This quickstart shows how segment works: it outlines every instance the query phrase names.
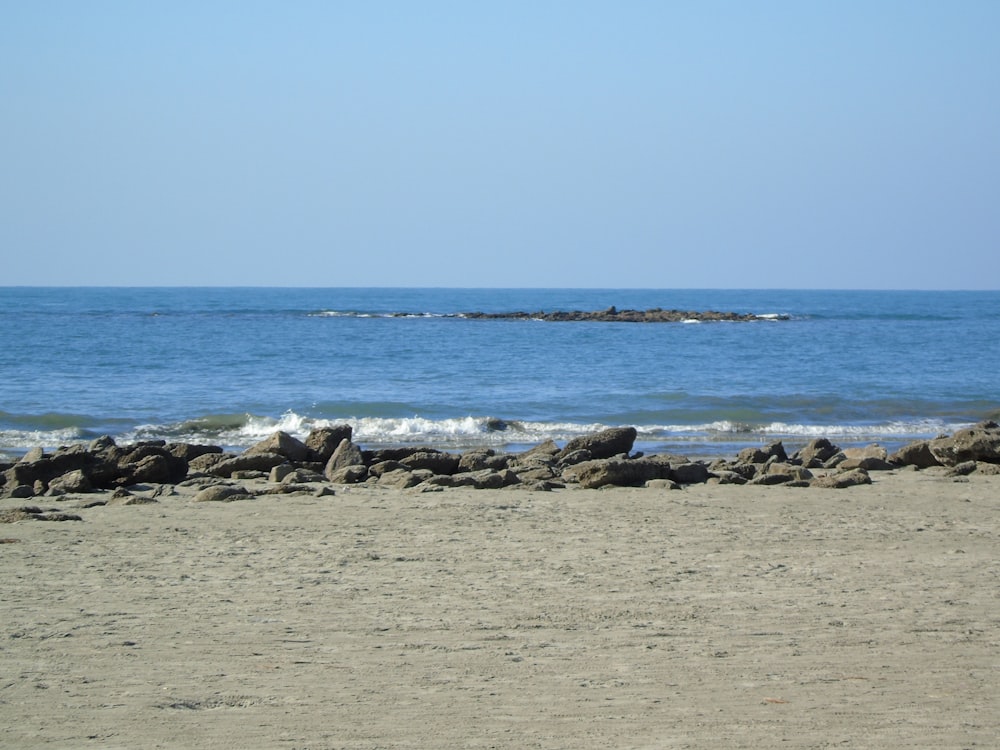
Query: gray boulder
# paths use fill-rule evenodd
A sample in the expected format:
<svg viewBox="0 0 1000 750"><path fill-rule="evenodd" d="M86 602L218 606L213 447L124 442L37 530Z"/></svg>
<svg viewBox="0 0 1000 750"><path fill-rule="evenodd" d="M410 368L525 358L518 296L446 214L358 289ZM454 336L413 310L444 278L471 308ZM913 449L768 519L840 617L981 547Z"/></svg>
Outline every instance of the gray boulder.
<svg viewBox="0 0 1000 750"><path fill-rule="evenodd" d="M1000 463L1000 429L995 422L984 422L970 428L959 430L950 438L945 437L932 440L929 445L931 453L942 465L951 466L970 460L991 463Z"/></svg>
<svg viewBox="0 0 1000 750"><path fill-rule="evenodd" d="M312 454L314 460L326 463L343 440L351 441L353 437L353 428L348 423L334 426L313 429L305 439L305 444Z"/></svg>
<svg viewBox="0 0 1000 750"><path fill-rule="evenodd" d="M261 472L268 475L271 469L286 462L286 457L277 453L261 453L245 453L226 459L214 464L208 469L208 473L221 477L230 477L233 473L246 471Z"/></svg>
<svg viewBox="0 0 1000 750"><path fill-rule="evenodd" d="M281 455L293 462L302 462L310 459L312 455L310 449L306 444L287 433L282 431L276 431L271 436L247 449L245 454L272 453Z"/></svg>
<svg viewBox="0 0 1000 750"><path fill-rule="evenodd" d="M670 464L656 460L611 458L594 460L573 467L576 479L581 487L586 489L597 488L608 485L623 486L640 486L653 479L672 479Z"/></svg>
<svg viewBox="0 0 1000 750"><path fill-rule="evenodd" d="M805 446L793 455L793 459L799 461L805 468L820 468L828 461L840 452L838 447L826 438L818 438L811 441Z"/></svg>
<svg viewBox="0 0 1000 750"><path fill-rule="evenodd" d="M360 466L364 467L365 462L361 449L348 439L342 439L340 443L328 460L324 468L324 475L331 481L341 481L332 479L332 476L336 474L342 469L353 466ZM367 468L365 472L367 477Z"/></svg>
<svg viewBox="0 0 1000 750"><path fill-rule="evenodd" d="M558 455L564 456L578 450L589 450L592 459L610 458L622 454L628 454L632 449L638 433L634 427L611 428L589 435L578 437L570 440Z"/></svg>
<svg viewBox="0 0 1000 750"><path fill-rule="evenodd" d="M920 440L907 444L888 457L889 462L901 466L914 466L923 469L941 465L930 450L930 440Z"/></svg>
<svg viewBox="0 0 1000 750"><path fill-rule="evenodd" d="M458 456L429 449L425 449L400 459L400 462L412 470L421 469L427 469L438 475L449 475L458 472L460 460Z"/></svg>

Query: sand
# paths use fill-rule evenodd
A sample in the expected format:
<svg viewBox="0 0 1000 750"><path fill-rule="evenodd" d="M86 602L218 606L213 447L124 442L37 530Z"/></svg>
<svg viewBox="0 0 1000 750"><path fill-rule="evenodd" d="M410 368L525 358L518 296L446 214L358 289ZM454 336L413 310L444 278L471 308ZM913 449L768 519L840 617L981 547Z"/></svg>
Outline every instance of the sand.
<svg viewBox="0 0 1000 750"><path fill-rule="evenodd" d="M875 474L873 485L840 490L695 485L681 491L644 489L416 492L338 487L336 497L276 496L226 503L193 503L185 490L145 506L73 508L95 497L0 501L0 509L31 504L79 513L83 522L26 521L0 525L2 567L0 657L0 744L6 747L183 748L810 748L997 747L1000 730L1000 476L974 476L957 481L932 470Z"/></svg>

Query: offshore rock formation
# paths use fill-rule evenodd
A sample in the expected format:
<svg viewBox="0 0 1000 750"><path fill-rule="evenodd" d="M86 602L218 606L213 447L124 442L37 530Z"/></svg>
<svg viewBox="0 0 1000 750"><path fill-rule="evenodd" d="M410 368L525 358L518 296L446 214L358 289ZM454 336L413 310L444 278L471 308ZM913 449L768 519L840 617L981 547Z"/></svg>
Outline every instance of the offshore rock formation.
<svg viewBox="0 0 1000 750"><path fill-rule="evenodd" d="M987 421L947 436L913 442L890 455L878 445L842 450L825 438L816 439L789 456L780 440L764 447L745 448L733 460L695 461L681 456L632 453L637 433L634 427L613 428L572 440L562 448L549 440L523 453L503 454L481 448L455 454L424 446L365 450L352 441L352 429L348 424L314 431L304 442L282 431L238 454L225 453L218 447L154 441L119 447L108 437L99 438L87 446L64 447L48 455L36 448L14 464L0 464L0 496L14 498L57 497L115 488L112 504L132 504L130 489L183 485L197 489L196 501L231 501L266 494L310 493L319 496L333 493L331 485L359 484L430 491L451 487L498 489L509 487L538 490L574 487L593 489L608 486L640 486L675 489L698 483L773 485L836 488L872 483L870 472L910 466L915 470L946 466L948 475L1000 474L1000 425ZM7 519L50 518L43 512L25 508ZM246 482L259 479L254 490Z"/></svg>
<svg viewBox="0 0 1000 750"><path fill-rule="evenodd" d="M596 311L517 312L501 313L471 312L458 316L470 319L489 319L538 320L550 322L584 321L591 322L667 323L673 323L693 321L704 322L748 322L766 320L789 320L789 315L759 315L733 312L664 310L660 308L654 308L643 311L627 309L619 310L613 306L604 310Z"/></svg>

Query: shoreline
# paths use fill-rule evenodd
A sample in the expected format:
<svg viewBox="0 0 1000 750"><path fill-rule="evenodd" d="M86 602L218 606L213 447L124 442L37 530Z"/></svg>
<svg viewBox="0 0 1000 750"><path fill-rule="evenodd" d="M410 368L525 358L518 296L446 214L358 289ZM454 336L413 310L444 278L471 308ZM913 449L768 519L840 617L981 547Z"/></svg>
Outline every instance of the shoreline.
<svg viewBox="0 0 1000 750"><path fill-rule="evenodd" d="M869 484L845 490L696 484L679 491L615 487L532 492L521 489L424 491L363 485L337 486L335 495L263 494L232 502L194 502L194 486L134 488L133 497L149 501L115 505L112 490L30 501L80 516L81 522L3 524L6 681L0 687L0 715L10 744L26 748L79 746L124 747L540 747L650 746L815 748L830 745L957 748L991 744L1000 731L996 646L1000 633L996 546L1000 533L1000 476L946 476L947 468L877 472ZM245 480L252 489L267 489L269 481ZM3 497L3 510L26 503Z"/></svg>

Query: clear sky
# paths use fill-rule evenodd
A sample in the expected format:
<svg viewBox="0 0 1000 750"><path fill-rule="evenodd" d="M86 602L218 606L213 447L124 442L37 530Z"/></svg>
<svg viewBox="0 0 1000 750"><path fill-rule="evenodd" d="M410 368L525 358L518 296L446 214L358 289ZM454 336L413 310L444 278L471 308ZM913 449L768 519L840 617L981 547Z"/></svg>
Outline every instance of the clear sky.
<svg viewBox="0 0 1000 750"><path fill-rule="evenodd" d="M173 285L1000 289L1000 3L995 0L740 0L379 2L212 0L0 0L0 285Z"/></svg>

